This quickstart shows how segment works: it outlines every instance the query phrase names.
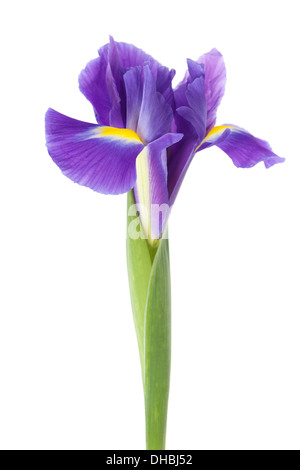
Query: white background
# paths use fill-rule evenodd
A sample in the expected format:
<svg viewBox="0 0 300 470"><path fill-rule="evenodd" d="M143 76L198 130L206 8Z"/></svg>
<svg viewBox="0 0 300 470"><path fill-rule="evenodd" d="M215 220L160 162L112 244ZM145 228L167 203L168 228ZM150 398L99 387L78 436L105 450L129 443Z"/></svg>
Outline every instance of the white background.
<svg viewBox="0 0 300 470"><path fill-rule="evenodd" d="M144 449L144 419L142 385L127 282L125 243L126 196L103 196L73 183L63 176L47 154L44 142L44 113L49 106L75 118L94 122L92 107L78 90L78 74L112 33L116 40L137 44L165 65L177 69L176 84L185 72L187 56L194 59L215 46L223 53L227 69L227 88L218 116L218 124L233 123L270 142L275 152L287 158L285 163L266 170L262 163L249 170L236 169L225 154L213 148L197 155L190 168L171 216L170 225L173 319L172 370L167 443L167 449L300 449L300 392L299 209L300 194L299 117L299 35L297 1L166 1L26 1L1 3L1 185L1 221L0 412L0 449Z"/></svg>

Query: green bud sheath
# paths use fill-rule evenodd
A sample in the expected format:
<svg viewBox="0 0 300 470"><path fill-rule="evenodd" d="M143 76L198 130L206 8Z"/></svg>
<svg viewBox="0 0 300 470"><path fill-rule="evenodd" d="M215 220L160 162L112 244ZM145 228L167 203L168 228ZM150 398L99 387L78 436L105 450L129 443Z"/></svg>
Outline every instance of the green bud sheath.
<svg viewBox="0 0 300 470"><path fill-rule="evenodd" d="M129 236L130 230L127 230L127 262L132 308L139 349L142 371L144 389L146 430L146 450L164 450L165 446L167 415L170 375L171 342L171 308L170 285L169 250L168 239L162 239L154 247L149 244L147 239L140 237L135 239ZM127 214L130 207L135 204L133 190L128 193L127 208ZM136 211L134 215L127 216L128 229L138 216Z"/></svg>

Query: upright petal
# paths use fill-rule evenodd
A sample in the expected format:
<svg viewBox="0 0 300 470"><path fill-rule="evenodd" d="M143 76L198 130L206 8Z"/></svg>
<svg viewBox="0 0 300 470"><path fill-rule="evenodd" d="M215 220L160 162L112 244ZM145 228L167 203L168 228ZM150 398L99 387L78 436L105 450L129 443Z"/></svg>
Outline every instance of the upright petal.
<svg viewBox="0 0 300 470"><path fill-rule="evenodd" d="M46 112L46 141L49 154L65 175L73 181L105 194L118 194L127 192L136 184L136 157L143 150L144 146L138 136L132 130L101 126L76 120L50 109Z"/></svg>
<svg viewBox="0 0 300 470"><path fill-rule="evenodd" d="M103 53L101 56L89 62L85 68L81 73L79 77L79 86L80 90L93 106L97 122L101 125L110 125L110 113L112 106L111 100L106 77L107 77L107 73L108 59L107 54Z"/></svg>
<svg viewBox="0 0 300 470"><path fill-rule="evenodd" d="M206 130L206 116L205 81L204 77L203 66L189 60L188 62L189 72L185 82L175 92L176 111L175 118L177 132L181 132L185 135L182 140L170 149L170 154L168 160L168 183L170 203L173 204L187 170L193 157L195 148L201 143L204 138Z"/></svg>
<svg viewBox="0 0 300 470"><path fill-rule="evenodd" d="M217 49L212 49L211 51L200 57L197 61L199 64L203 64L205 77L205 93L207 112L207 133L213 128L216 122L216 117L217 109L225 92L226 76L226 71L223 57Z"/></svg>
<svg viewBox="0 0 300 470"><path fill-rule="evenodd" d="M205 83L204 80L204 75L196 78L191 82L193 83L188 84L185 93L187 102L187 106L182 106L177 109L177 113L192 125L200 141L204 138L206 131L206 104L204 88ZM182 129L178 129L179 131Z"/></svg>
<svg viewBox="0 0 300 470"><path fill-rule="evenodd" d="M186 104L186 99L185 92L188 84L192 83L193 80L203 75L205 76L205 95L207 116L206 133L210 131L215 124L217 109L224 94L226 81L226 70L222 55L216 49L212 49L211 51L203 55L196 61L188 59L188 70L185 75L183 80L179 83L175 90L175 95L176 107L185 106Z"/></svg>
<svg viewBox="0 0 300 470"><path fill-rule="evenodd" d="M117 86L117 84L112 71L111 64L109 63L106 69L106 78L107 88L109 93L110 99L110 109L108 117L109 117L109 124L118 127L122 128L126 127L125 109L124 90L121 94L121 85Z"/></svg>
<svg viewBox="0 0 300 470"><path fill-rule="evenodd" d="M137 131L138 123L141 107L143 96L143 86L142 67L138 66L132 68L124 74L124 79L126 94L126 124L127 128Z"/></svg>
<svg viewBox="0 0 300 470"><path fill-rule="evenodd" d="M124 43L115 42L111 36L109 43L102 47L99 51L99 57L88 63L86 67L81 73L79 77L79 86L81 91L92 104L94 108L97 121L100 125L122 126L126 127L126 103L125 86L123 78L125 73L132 67L141 67L147 64L152 72L156 83L156 89L164 97L166 102L173 107L173 92L171 83L174 76L175 72L163 66L149 55L132 45Z"/></svg>
<svg viewBox="0 0 300 470"><path fill-rule="evenodd" d="M168 132L169 132L173 118L173 113L169 104L167 104L161 93L157 92L155 78L148 65L143 66L143 93L139 117L137 125L137 133L144 142L148 143L157 139Z"/></svg>
<svg viewBox="0 0 300 470"><path fill-rule="evenodd" d="M284 162L285 159L276 155L272 150L268 142L255 137L243 129L232 125L224 125L220 126L214 127L196 150L202 150L212 145L216 145L226 153L232 160L235 166L245 168L249 168L262 161L263 161L267 169L274 164Z"/></svg>
<svg viewBox="0 0 300 470"><path fill-rule="evenodd" d="M163 96L166 102L172 107L173 111L175 111L174 93L172 86L172 81L175 75L175 70L170 70L166 67L162 66L158 66L156 73L153 71L154 75L156 78L156 88L159 93Z"/></svg>
<svg viewBox="0 0 300 470"><path fill-rule="evenodd" d="M175 129L179 132L183 132L185 141L192 139L201 141L204 137L206 128L206 108L205 85L204 69L203 65L188 59L188 70L183 81L176 87L174 94L176 110L175 115Z"/></svg>
<svg viewBox="0 0 300 470"><path fill-rule="evenodd" d="M110 42L104 46L99 51L99 57L89 62L85 68L81 73L79 77L79 87L81 91L94 107L95 115L99 124L104 125L109 125L125 127L125 99L122 79L124 71L120 59L117 45L111 37Z"/></svg>
<svg viewBox="0 0 300 470"><path fill-rule="evenodd" d="M116 42L119 54L121 64L125 71L132 67L148 65L155 79L157 91L163 95L167 103L172 107L173 101L173 92L171 83L175 74L175 70L170 70L166 67L162 65L150 55L145 53L144 51L130 44L120 42Z"/></svg>

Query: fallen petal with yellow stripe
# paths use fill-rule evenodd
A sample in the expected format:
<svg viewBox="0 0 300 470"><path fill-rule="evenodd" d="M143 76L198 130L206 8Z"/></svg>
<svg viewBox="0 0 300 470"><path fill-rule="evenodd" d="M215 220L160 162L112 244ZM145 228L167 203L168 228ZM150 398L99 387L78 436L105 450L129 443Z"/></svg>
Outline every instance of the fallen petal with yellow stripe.
<svg viewBox="0 0 300 470"><path fill-rule="evenodd" d="M49 108L46 114L46 131L48 151L53 160L65 175L73 181L105 194L118 194L126 192L133 188L136 181L136 158L145 146L135 132L127 129L121 129L82 122L66 116Z"/></svg>
<svg viewBox="0 0 300 470"><path fill-rule="evenodd" d="M268 142L255 137L245 130L236 126L231 125L215 126L203 140L196 150L202 150L213 145L215 145L225 152L232 160L235 166L243 168L249 168L262 161L264 162L266 169L273 165L284 161L284 158L278 157L272 150Z"/></svg>

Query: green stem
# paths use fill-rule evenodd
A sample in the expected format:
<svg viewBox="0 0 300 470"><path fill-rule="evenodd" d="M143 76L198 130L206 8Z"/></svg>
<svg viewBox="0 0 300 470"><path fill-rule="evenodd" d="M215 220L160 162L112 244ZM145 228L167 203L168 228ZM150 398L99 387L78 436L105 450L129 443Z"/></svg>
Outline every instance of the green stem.
<svg viewBox="0 0 300 470"><path fill-rule="evenodd" d="M146 422L146 439L147 449L152 450L161 450L165 449L166 430L169 390L170 374L171 352L171 311L169 257L168 240L162 240L159 248L154 260L149 286L146 308L145 325L145 380L144 387Z"/></svg>
<svg viewBox="0 0 300 470"><path fill-rule="evenodd" d="M127 259L129 282L133 314L139 349L142 371L144 389L146 430L146 450L163 450L165 445L170 373L171 343L171 314L169 248L167 239L163 239L154 247L150 246L147 240L140 238L134 239L127 235ZM128 195L128 209L135 203L132 190ZM128 217L128 227L139 216L135 213Z"/></svg>
<svg viewBox="0 0 300 470"><path fill-rule="evenodd" d="M149 250L148 245L143 238L139 238L135 239L130 236L129 224L134 224L138 215L136 211L131 215L127 215L127 265L130 292L132 309L139 350L143 381L144 383L144 329L145 311L148 289L149 280L152 269L152 259ZM129 213L129 210L135 203L133 191L129 191L127 199L127 214Z"/></svg>

